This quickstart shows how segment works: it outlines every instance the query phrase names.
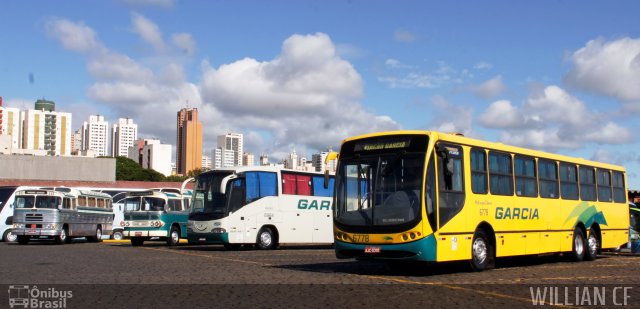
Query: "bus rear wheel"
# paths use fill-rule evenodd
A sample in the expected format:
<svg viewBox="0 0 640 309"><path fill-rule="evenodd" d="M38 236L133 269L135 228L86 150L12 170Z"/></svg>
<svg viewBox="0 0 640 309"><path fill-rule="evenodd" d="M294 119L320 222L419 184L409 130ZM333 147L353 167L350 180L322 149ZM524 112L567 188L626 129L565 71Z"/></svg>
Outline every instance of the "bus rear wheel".
<svg viewBox="0 0 640 309"><path fill-rule="evenodd" d="M592 261L595 260L600 249L600 244L598 236L596 230L592 227L589 231L589 235L586 242L587 246L585 253L584 259L588 261Z"/></svg>
<svg viewBox="0 0 640 309"><path fill-rule="evenodd" d="M274 233L271 228L267 227L263 228L262 228L258 234L256 243L256 247L264 250L273 249L276 247L276 243L277 241L275 237Z"/></svg>
<svg viewBox="0 0 640 309"><path fill-rule="evenodd" d="M493 262L495 258L494 251L490 242L485 232L481 228L474 233L472 244L472 258L470 262L473 271L482 271L487 269L491 267Z"/></svg>
<svg viewBox="0 0 640 309"><path fill-rule="evenodd" d="M576 228L573 233L572 250L571 259L576 262L582 261L585 257L585 250L586 244L584 234L580 228Z"/></svg>
<svg viewBox="0 0 640 309"><path fill-rule="evenodd" d="M102 231L100 227L97 227L96 229L95 236L91 237L87 237L87 239L91 242L101 242L102 240Z"/></svg>

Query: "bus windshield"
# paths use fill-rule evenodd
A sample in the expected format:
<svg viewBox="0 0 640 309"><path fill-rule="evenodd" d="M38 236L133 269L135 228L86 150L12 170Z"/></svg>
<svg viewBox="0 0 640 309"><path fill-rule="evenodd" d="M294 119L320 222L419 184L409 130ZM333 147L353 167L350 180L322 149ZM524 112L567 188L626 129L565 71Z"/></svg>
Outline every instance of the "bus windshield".
<svg viewBox="0 0 640 309"><path fill-rule="evenodd" d="M26 196L17 196L15 200L16 208L33 208L35 203L35 208L50 209L57 209L61 202L60 197L50 196L30 196L24 195Z"/></svg>
<svg viewBox="0 0 640 309"><path fill-rule="evenodd" d="M231 174L231 172L214 172L212 173L204 173L197 177L192 199L190 217L191 219L200 218L207 220L212 219L212 217L221 218L226 212L226 202L225 195L221 192L220 188L223 178Z"/></svg>
<svg viewBox="0 0 640 309"><path fill-rule="evenodd" d="M347 160L339 162L338 180L336 194L336 221L349 226L391 226L409 223L420 217L422 182L424 167L424 154L419 153L409 154L398 153L363 157L353 160Z"/></svg>
<svg viewBox="0 0 640 309"><path fill-rule="evenodd" d="M3 187L5 188L0 188L0 211L4 208L7 203L8 200L15 191L17 189L14 187Z"/></svg>
<svg viewBox="0 0 640 309"><path fill-rule="evenodd" d="M124 211L164 211L166 202L165 199L154 197L142 197L144 198L136 197L129 197L124 200Z"/></svg>

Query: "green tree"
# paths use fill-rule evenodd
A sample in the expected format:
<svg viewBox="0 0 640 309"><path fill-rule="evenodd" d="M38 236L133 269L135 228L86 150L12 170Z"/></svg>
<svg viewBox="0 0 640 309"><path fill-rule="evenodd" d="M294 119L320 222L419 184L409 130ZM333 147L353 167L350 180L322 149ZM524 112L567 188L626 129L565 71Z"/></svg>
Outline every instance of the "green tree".
<svg viewBox="0 0 640 309"><path fill-rule="evenodd" d="M116 158L116 180L139 181L165 181L165 176L162 174L152 169L145 169L136 162L135 161L125 157L120 156Z"/></svg>

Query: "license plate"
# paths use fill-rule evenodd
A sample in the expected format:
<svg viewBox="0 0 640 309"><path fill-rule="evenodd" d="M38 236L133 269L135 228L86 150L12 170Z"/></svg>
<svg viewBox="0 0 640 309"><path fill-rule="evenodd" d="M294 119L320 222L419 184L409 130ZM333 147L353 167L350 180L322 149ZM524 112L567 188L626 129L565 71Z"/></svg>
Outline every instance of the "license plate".
<svg viewBox="0 0 640 309"><path fill-rule="evenodd" d="M35 235L37 234L37 230L28 230L27 229L26 234L31 235Z"/></svg>
<svg viewBox="0 0 640 309"><path fill-rule="evenodd" d="M142 232L135 232L135 236L137 237L142 236Z"/></svg>
<svg viewBox="0 0 640 309"><path fill-rule="evenodd" d="M364 248L364 253L371 254L373 254L380 253L381 249L379 246L368 246Z"/></svg>

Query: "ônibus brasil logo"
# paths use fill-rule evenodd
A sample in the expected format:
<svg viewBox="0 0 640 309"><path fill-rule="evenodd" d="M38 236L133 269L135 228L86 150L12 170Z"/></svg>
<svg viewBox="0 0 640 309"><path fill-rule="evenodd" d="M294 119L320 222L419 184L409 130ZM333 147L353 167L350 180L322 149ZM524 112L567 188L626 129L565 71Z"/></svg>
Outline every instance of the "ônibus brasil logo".
<svg viewBox="0 0 640 309"><path fill-rule="evenodd" d="M53 288L40 289L36 286L20 285L10 285L8 290L9 296L9 308L67 308L67 300L73 297L72 291L64 291Z"/></svg>

